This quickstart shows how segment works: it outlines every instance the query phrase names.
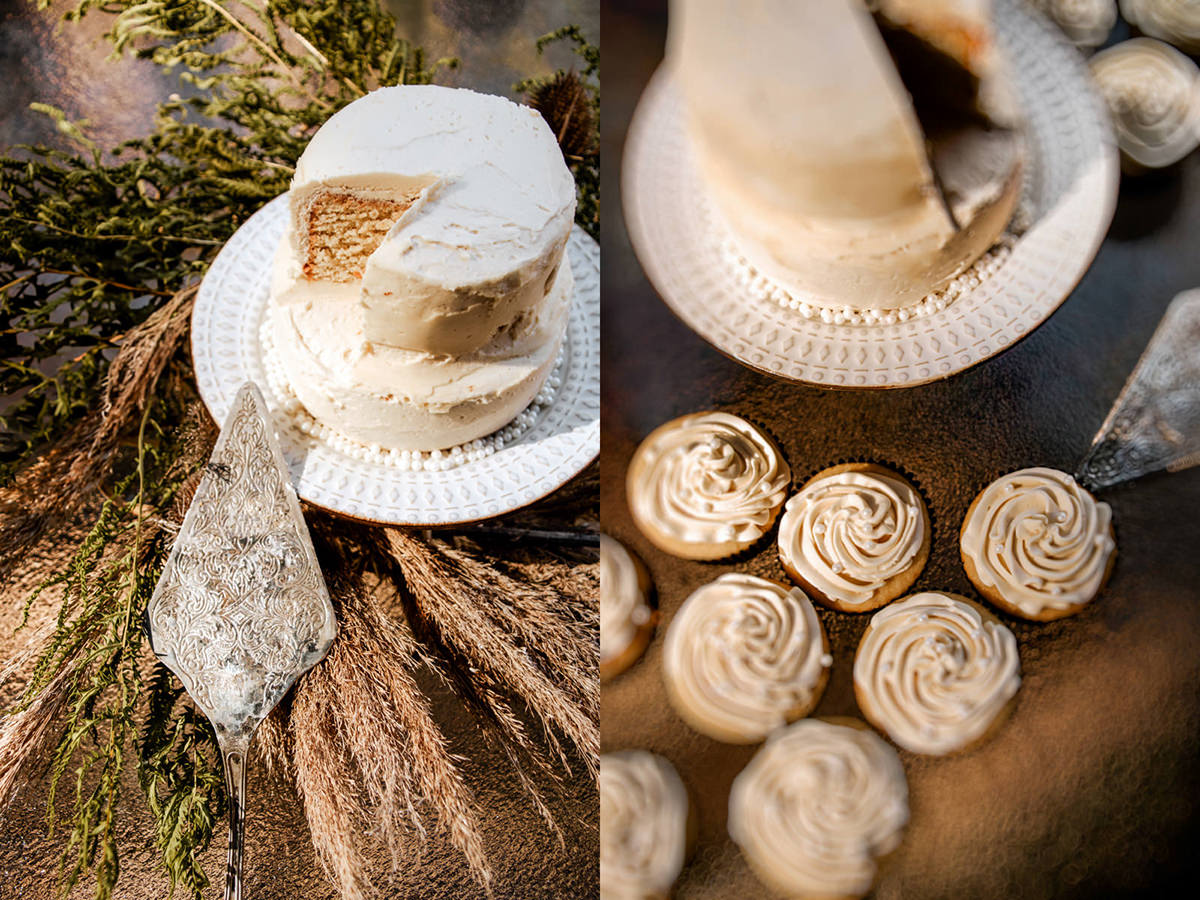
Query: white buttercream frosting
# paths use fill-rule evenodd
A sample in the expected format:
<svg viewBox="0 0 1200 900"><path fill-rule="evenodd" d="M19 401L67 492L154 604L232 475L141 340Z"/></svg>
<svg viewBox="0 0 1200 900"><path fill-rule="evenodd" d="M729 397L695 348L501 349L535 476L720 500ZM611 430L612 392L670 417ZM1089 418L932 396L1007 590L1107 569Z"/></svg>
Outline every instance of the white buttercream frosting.
<svg viewBox="0 0 1200 900"><path fill-rule="evenodd" d="M289 239L297 256L305 240L305 214L314 198L330 191L377 199L420 189L419 199L394 224L368 260L360 281L351 282L364 307L363 328L368 341L437 354L467 354L488 345L500 330L539 305L559 267L572 224L575 204L574 183L553 134L538 112L500 97L434 85L383 87L337 112L314 136L299 160L290 193L293 224Z"/></svg>
<svg viewBox="0 0 1200 900"><path fill-rule="evenodd" d="M1171 165L1190 153L1200 142L1200 69L1192 60L1168 45L1150 38L1135 38L1097 53L1089 63L1092 76L1108 105L1120 150L1135 166L1152 169Z"/></svg>
<svg viewBox="0 0 1200 900"><path fill-rule="evenodd" d="M607 535L600 536L600 664L618 657L628 649L641 630L645 629L652 620L653 612L647 601L637 563L623 544Z"/></svg>
<svg viewBox="0 0 1200 900"><path fill-rule="evenodd" d="M723 412L704 412L684 416L659 427L640 444L629 467L627 483L630 508L640 528L653 539L658 535L678 544L703 546L750 543L762 536L774 520L790 482L790 469L776 447L761 431L741 418Z"/></svg>
<svg viewBox="0 0 1200 900"><path fill-rule="evenodd" d="M1144 34L1170 43L1193 55L1200 53L1200 4L1193 0L1120 0L1121 12L1130 24L1135 26Z"/></svg>
<svg viewBox="0 0 1200 900"><path fill-rule="evenodd" d="M733 783L729 805L728 831L760 878L786 895L830 898L865 896L874 882L878 858L897 848L909 816L907 781L897 753L872 731L807 718L773 734Z"/></svg>
<svg viewBox="0 0 1200 900"><path fill-rule="evenodd" d="M565 329L574 283L568 266L563 265L545 306L519 329L508 330L478 352L455 358L372 344L364 337L362 308L351 291L333 291L299 302L269 307L275 352L290 388L312 417L359 443L395 449L424 450L448 447L478 439L499 429L531 403L552 369Z"/></svg>
<svg viewBox="0 0 1200 900"><path fill-rule="evenodd" d="M670 623L663 649L663 674L669 695L678 712L696 729L720 740L741 743L758 741L778 727L807 713L816 703L832 660L827 651L824 631L812 605L802 591L749 575L729 572L691 594Z"/></svg>
<svg viewBox="0 0 1200 900"><path fill-rule="evenodd" d="M1117 0L1034 0L1035 4L1056 23L1076 46L1086 49L1096 47L1104 43L1117 21Z"/></svg>
<svg viewBox="0 0 1200 900"><path fill-rule="evenodd" d="M849 607L868 605L881 588L912 565L926 538L928 526L923 505L914 488L901 479L873 472L843 471L810 481L786 503L777 538L783 564L828 599Z"/></svg>
<svg viewBox="0 0 1200 900"><path fill-rule="evenodd" d="M376 90L336 113L318 130L299 160L289 195L290 221L274 259L268 317L278 366L289 388L318 425L352 442L389 451L432 451L474 441L501 429L530 404L549 376L565 330L574 281L564 254L574 212L574 184L553 134L537 112L500 97L435 86L400 86Z"/></svg>
<svg viewBox="0 0 1200 900"><path fill-rule="evenodd" d="M900 308L911 306L969 266L997 240L1011 216L1018 195L1021 148L1013 133L981 132L951 152L966 163L936 174L911 97L865 4L859 0L825 0L821 3L768 0L748 6L734 0L673 0L666 60L684 101L691 149L705 186L731 230L740 255L789 294L823 305L850 297L859 308ZM878 4L885 14L955 56L981 77L981 93L996 98L1006 95L991 48L990 4L981 0L889 0ZM1006 104L989 102L989 112Z"/></svg>
<svg viewBox="0 0 1200 900"><path fill-rule="evenodd" d="M958 751L982 737L1016 694L1021 681L1017 641L1009 629L964 600L939 592L925 592L911 596L876 613L861 641L854 662L854 685L865 714L900 746L915 753L941 755Z"/></svg>
<svg viewBox="0 0 1200 900"><path fill-rule="evenodd" d="M1047 468L1031 468L1008 474L991 483L979 496L962 529L960 543L963 557L971 562L982 585L997 592L1004 601L1025 615L1035 617L1048 610L1064 610L1090 602L1102 586L1115 545L1111 535L1111 508L1097 501L1067 473Z"/></svg>
<svg viewBox="0 0 1200 900"><path fill-rule="evenodd" d="M601 755L600 761L600 895L604 900L665 900L681 870L686 857L689 802L686 789L670 762L648 751L630 750Z"/></svg>

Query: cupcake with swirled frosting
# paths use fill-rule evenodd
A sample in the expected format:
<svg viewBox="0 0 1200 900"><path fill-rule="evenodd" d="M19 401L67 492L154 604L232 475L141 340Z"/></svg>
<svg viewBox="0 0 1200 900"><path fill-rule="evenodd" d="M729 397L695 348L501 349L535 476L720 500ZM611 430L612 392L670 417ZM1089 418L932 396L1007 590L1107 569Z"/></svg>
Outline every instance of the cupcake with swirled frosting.
<svg viewBox="0 0 1200 900"><path fill-rule="evenodd" d="M1096 54L1089 62L1090 73L1108 106L1125 171L1133 173L1170 166L1192 152L1200 142L1200 69L1191 59L1163 42L1149 38L1136 38L1118 44Z"/></svg>
<svg viewBox="0 0 1200 900"><path fill-rule="evenodd" d="M917 489L899 474L872 463L848 463L827 468L810 479L787 502L779 527L778 544L781 562L788 575L815 600L844 613L872 611L902 595L914 582L928 560L931 532L927 509Z"/></svg>
<svg viewBox="0 0 1200 900"><path fill-rule="evenodd" d="M668 697L678 714L697 731L728 743L755 743L782 725L807 715L815 706L824 689L832 662L825 633L811 603L799 589L750 575L730 572L696 590L685 602L669 625L664 646L663 675Z"/></svg>
<svg viewBox="0 0 1200 900"><path fill-rule="evenodd" d="M856 653L853 673L856 698L865 717L901 747L920 754L943 755L960 751L983 741L1012 706L1020 684L1020 664L1016 639L1010 630L979 605L955 594L924 591L890 605L874 614Z"/></svg>
<svg viewBox="0 0 1200 900"><path fill-rule="evenodd" d="M685 861L694 826L687 791L672 764L661 756L642 750L629 750L602 755L600 761L600 900L655 900L668 897Z"/></svg>
<svg viewBox="0 0 1200 900"><path fill-rule="evenodd" d="M1200 54L1200 5L1193 0L1120 0L1121 13L1130 24L1136 27L1145 35L1165 41L1193 55Z"/></svg>
<svg viewBox="0 0 1200 900"><path fill-rule="evenodd" d="M729 557L750 547L772 527L790 484L790 470L778 447L763 432L745 420L725 412L713 411L685 415L656 428L638 447L627 471L627 495L633 518L644 535L661 550L686 559L713 560Z"/></svg>
<svg viewBox="0 0 1200 900"><path fill-rule="evenodd" d="M645 650L654 632L657 615L650 603L652 588L650 576L643 563L619 541L602 533L600 541L600 675L602 680L611 679L632 665Z"/></svg>
<svg viewBox="0 0 1200 900"><path fill-rule="evenodd" d="M1117 21L1117 0L1034 0L1034 4L1050 17L1062 30L1067 38L1079 48L1086 50L1100 46L1106 41Z"/></svg>
<svg viewBox="0 0 1200 900"><path fill-rule="evenodd" d="M879 860L897 848L909 816L907 780L897 753L862 723L805 719L773 734L733 783L729 804L728 831L753 870L765 884L790 897L819 898L855 898L865 896L874 884Z"/></svg>
<svg viewBox="0 0 1200 900"><path fill-rule="evenodd" d="M1068 474L1050 468L1029 468L1005 475L988 485L970 505L960 535L960 551L967 576L989 602L1017 616L1036 621L1049 621L1077 613L1095 598L1109 577L1115 560L1116 546L1109 505L1098 501Z"/></svg>

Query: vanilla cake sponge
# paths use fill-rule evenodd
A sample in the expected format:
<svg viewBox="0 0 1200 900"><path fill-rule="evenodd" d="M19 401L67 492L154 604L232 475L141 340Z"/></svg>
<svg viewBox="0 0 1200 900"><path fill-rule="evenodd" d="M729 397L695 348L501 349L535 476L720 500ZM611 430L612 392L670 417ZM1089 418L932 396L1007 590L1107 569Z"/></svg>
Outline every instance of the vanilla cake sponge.
<svg viewBox="0 0 1200 900"><path fill-rule="evenodd" d="M342 285L360 297L365 338L370 342L442 355L456 355L480 350L519 318L535 310L549 291L562 260L574 215L576 187L554 136L538 112L501 97L423 84L379 89L339 111L318 131L300 158L290 191L291 226L276 256L272 293L279 304L302 302Z"/></svg>

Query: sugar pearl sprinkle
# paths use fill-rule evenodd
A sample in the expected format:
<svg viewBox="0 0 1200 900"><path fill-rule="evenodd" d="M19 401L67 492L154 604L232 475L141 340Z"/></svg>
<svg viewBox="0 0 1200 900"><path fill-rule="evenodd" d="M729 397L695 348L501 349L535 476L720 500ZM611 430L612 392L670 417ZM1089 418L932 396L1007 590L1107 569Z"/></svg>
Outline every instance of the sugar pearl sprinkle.
<svg viewBox="0 0 1200 900"><path fill-rule="evenodd" d="M260 328L261 357L266 376L268 404L275 415L286 422L287 427L316 442L324 444L351 458L404 471L444 471L489 457L518 440L534 426L542 412L552 406L564 376L566 359L565 348L560 348L550 375L530 404L504 427L482 438L446 449L427 451L389 450L377 444L362 444L319 422L310 415L291 389L274 354L269 317L264 316Z"/></svg>

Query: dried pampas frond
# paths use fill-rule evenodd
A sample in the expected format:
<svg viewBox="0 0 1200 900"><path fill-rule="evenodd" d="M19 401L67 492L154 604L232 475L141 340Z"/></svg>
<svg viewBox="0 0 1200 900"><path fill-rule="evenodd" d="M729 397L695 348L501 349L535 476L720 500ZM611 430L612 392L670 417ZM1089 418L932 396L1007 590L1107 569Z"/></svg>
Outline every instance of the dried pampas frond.
<svg viewBox="0 0 1200 900"><path fill-rule="evenodd" d="M196 286L175 293L170 300L125 335L107 373L100 410L84 416L67 435L20 474L11 486L0 489L0 585L6 581L31 549L53 529L70 519L93 495L98 486L111 474L114 458L121 447L121 439L136 427L166 368L187 335Z"/></svg>
<svg viewBox="0 0 1200 900"><path fill-rule="evenodd" d="M476 706L488 712L493 721L520 747L538 761L541 754L528 742L518 716L506 698L518 698L542 725L547 744L566 768L569 762L558 737L563 735L574 747L593 777L597 773L599 751L598 606L593 596L570 597L550 587L519 581L469 553L423 540L408 531L387 530L387 535L400 568L396 578L417 636L445 661L443 668Z"/></svg>
<svg viewBox="0 0 1200 900"><path fill-rule="evenodd" d="M425 814L433 816L433 824L462 853L480 885L490 891L492 873L485 856L476 806L443 735L432 717L429 702L411 673L421 656L404 622L382 613L357 580L335 575L330 585L339 619L339 635L328 657L297 685L287 716L286 739L268 730L268 746L290 749L291 767L302 797L313 840L324 868L348 900L367 897L370 889L360 836L368 830L376 834L398 865L403 835L426 832Z"/></svg>
<svg viewBox="0 0 1200 900"><path fill-rule="evenodd" d="M28 705L3 717L0 721L0 814L10 804L31 764L44 762L43 754L57 735L65 709L71 694L70 687L78 673L76 667L68 665L64 667Z"/></svg>

